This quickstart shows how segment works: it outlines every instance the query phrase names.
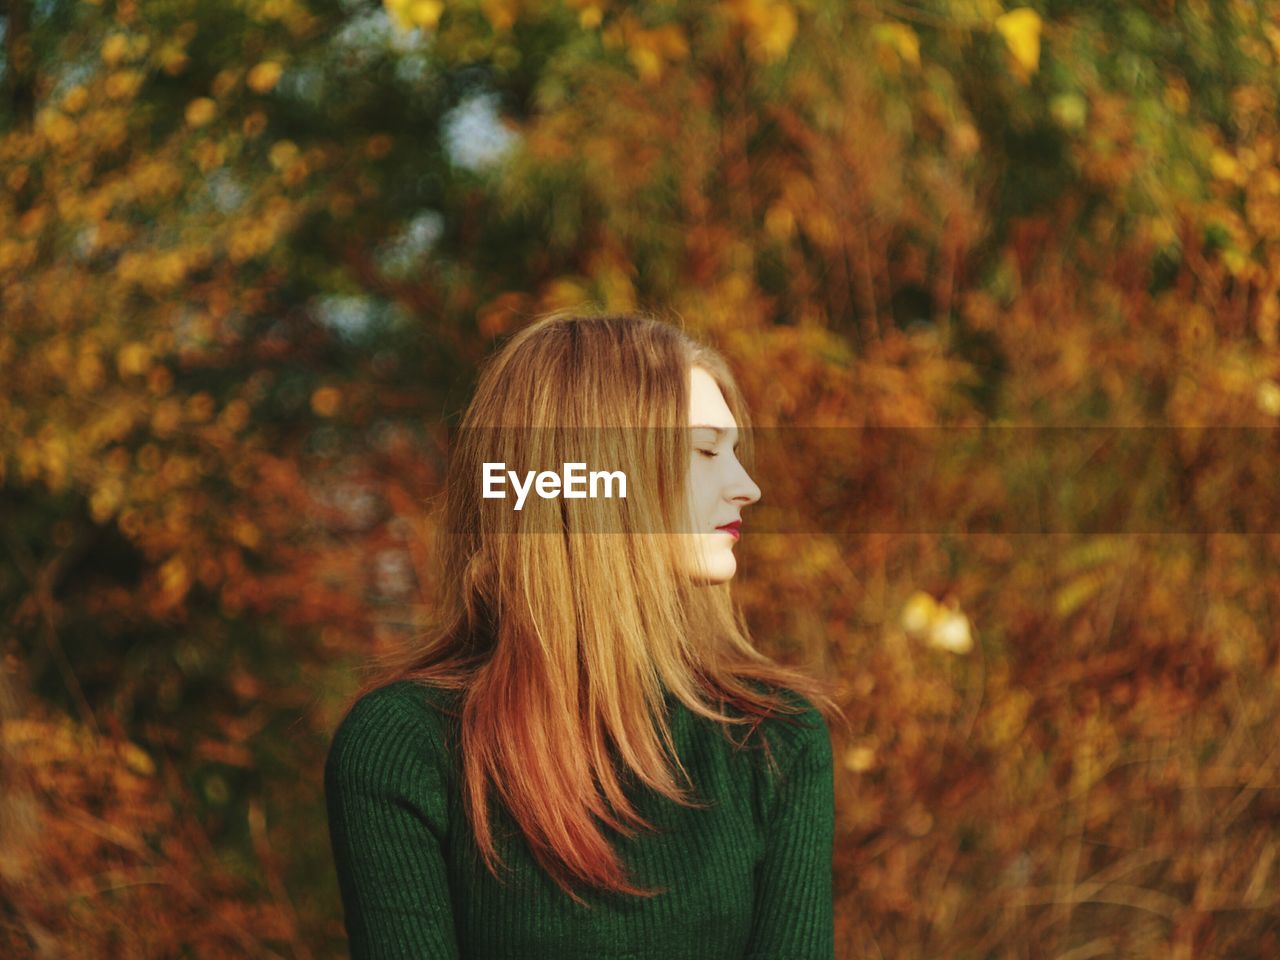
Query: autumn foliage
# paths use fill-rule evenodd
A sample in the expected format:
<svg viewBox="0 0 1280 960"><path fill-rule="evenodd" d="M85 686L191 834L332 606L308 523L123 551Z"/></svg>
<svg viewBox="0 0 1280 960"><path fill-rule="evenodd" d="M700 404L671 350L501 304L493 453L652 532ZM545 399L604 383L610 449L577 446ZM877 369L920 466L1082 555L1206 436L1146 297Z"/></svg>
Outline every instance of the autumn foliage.
<svg viewBox="0 0 1280 960"><path fill-rule="evenodd" d="M1279 530L1250 509L1275 487L1280 376L1280 7L1272 2L1001 5L1000 0L691 0L630 4L597 0L90 0L8 4L0 120L0 708L0 956L340 957L344 944L319 779L328 736L368 657L419 630L431 608L430 499L440 488L447 439L482 357L530 318L553 307L646 308L677 317L728 354L761 427L797 430L787 455L758 464L764 500L792 513L795 530L745 536L737 591L762 649L845 680L853 736L837 740L837 940L840 957L1268 957L1280 954ZM965 455L953 430L978 426L1251 427L1263 444L1213 458L1199 442L1173 442L1155 469L1196 527L1128 533L1123 518L1042 534L990 511L1032 468ZM908 492L959 523L954 530L823 534L816 481L835 465L875 512L885 492ZM925 429L946 470L895 470L873 445L843 461L830 439L865 424ZM1089 499L1047 461L1066 518ZM1109 496L1138 482L1116 470L1096 481Z"/></svg>

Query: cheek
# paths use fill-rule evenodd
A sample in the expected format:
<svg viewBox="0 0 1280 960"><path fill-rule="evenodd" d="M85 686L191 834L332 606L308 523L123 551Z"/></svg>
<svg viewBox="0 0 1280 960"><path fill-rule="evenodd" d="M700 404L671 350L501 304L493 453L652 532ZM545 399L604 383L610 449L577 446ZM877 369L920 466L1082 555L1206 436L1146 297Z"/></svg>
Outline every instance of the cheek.
<svg viewBox="0 0 1280 960"><path fill-rule="evenodd" d="M694 469L690 471L689 484L689 503L693 517L700 524L709 518L718 496L718 488L713 477L709 475L709 471Z"/></svg>

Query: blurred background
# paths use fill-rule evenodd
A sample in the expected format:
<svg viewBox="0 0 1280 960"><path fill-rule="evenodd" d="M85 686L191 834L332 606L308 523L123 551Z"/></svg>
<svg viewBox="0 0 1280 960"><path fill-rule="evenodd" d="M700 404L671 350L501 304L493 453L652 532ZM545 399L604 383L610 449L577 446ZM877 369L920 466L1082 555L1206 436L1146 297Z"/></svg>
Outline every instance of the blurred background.
<svg viewBox="0 0 1280 960"><path fill-rule="evenodd" d="M759 425L950 427L976 424L1274 426L1280 413L1280 3L876 0L7 0L0 80L0 956L337 958L346 952L320 779L329 736L367 658L423 626L433 587L428 500L439 491L447 432L465 406L480 360L540 311L577 305L665 310L728 354ZM853 735L837 738L836 943L840 958L1260 958L1280 956L1280 534L1215 531L1127 534L1095 526L1078 533L768 533L743 539L736 591L764 651L845 681ZM898 489L958 507L1023 482L1012 465L963 461L918 475L860 458L861 489ZM1246 481L1275 489L1275 441L1224 473L1188 444L1168 466L1182 508L1212 510ZM805 479L833 455L815 441L764 496L805 514Z"/></svg>

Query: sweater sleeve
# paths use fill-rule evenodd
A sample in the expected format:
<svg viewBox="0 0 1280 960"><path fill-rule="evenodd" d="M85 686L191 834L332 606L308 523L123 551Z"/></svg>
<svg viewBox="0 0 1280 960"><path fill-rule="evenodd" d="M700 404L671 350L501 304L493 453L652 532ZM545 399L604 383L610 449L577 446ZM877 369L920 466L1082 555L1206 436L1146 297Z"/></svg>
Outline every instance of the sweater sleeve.
<svg viewBox="0 0 1280 960"><path fill-rule="evenodd" d="M832 749L827 728L820 714L810 705L802 719L806 724L796 753L782 773L772 807L764 857L758 872L751 933L745 960L834 960L834 922L832 858L834 839L834 783Z"/></svg>
<svg viewBox="0 0 1280 960"><path fill-rule="evenodd" d="M447 804L439 761L441 756L439 733L427 712L382 687L359 700L336 731L325 762L325 787L330 837L339 883L352 960L386 960L411 957L417 960L456 960L459 956L442 844L447 836Z"/></svg>

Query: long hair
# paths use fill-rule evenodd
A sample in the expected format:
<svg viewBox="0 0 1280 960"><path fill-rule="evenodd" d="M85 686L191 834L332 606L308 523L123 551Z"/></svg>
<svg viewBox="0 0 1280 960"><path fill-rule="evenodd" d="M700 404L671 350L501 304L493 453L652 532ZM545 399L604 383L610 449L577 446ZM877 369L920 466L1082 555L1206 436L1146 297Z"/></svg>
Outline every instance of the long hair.
<svg viewBox="0 0 1280 960"><path fill-rule="evenodd" d="M844 719L832 699L837 685L779 664L757 651L726 584L701 585L680 569L677 532L687 529L689 373L697 365L713 376L737 422L743 463L751 463L750 424L740 392L722 355L667 322L636 314L587 316L561 313L542 317L516 333L484 367L449 458L442 522L435 528L441 566L435 626L408 649L389 656L357 695L397 679L459 692L463 799L478 849L496 877L498 860L488 818L490 784L522 831L535 858L567 895L582 903L569 882L575 879L595 889L648 897L660 892L633 886L595 818L630 837L634 827L653 829L627 801L613 756L635 779L680 805L700 807L676 781L663 747L687 782L665 717L665 697L678 698L694 713L725 725L749 725L742 747L764 718L793 710L771 686L804 693L824 717ZM480 479L485 462L538 470L569 462L622 464L629 483L627 498L575 500L529 498L517 514L510 502L483 498Z"/></svg>

